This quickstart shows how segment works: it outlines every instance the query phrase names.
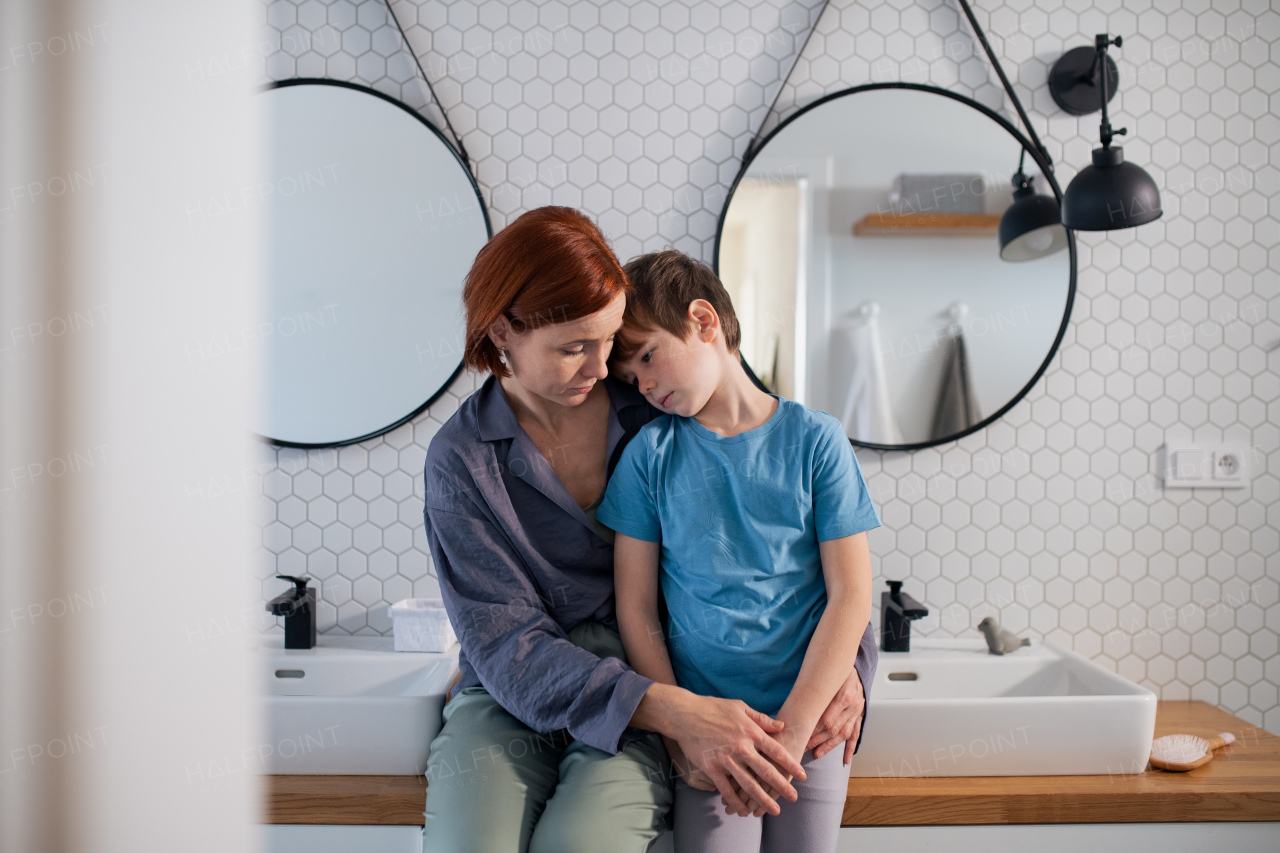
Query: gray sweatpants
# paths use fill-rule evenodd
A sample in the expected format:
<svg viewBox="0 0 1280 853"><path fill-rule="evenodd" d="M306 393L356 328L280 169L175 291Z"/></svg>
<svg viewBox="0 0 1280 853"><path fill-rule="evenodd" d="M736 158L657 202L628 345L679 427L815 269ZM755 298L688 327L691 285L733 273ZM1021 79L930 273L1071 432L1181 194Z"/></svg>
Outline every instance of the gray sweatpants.
<svg viewBox="0 0 1280 853"><path fill-rule="evenodd" d="M725 815L719 792L706 792L691 787L678 777L675 788L674 837L676 853L829 853L835 852L843 808L847 797L850 768L843 764L844 745L838 745L820 759L814 759L811 750L804 753L801 763L806 772L806 780L791 780L799 796L796 802L779 799L780 815L765 814L761 817Z"/></svg>

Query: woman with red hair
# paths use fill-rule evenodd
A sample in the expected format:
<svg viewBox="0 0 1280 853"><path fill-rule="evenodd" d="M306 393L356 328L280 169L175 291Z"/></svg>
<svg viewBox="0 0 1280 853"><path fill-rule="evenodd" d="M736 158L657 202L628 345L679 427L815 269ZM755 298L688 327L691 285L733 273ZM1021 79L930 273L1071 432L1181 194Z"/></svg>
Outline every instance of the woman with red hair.
<svg viewBox="0 0 1280 853"><path fill-rule="evenodd" d="M701 696L644 678L627 667L614 612L612 532L594 521L608 475L630 437L659 413L632 387L609 377L606 362L621 322L629 283L602 234L588 218L569 207L544 207L521 215L480 250L463 290L468 326L464 364L492 374L432 438L425 465L425 525L443 600L459 639L461 675L444 710L444 725L429 752L424 848L437 853L527 851L554 853L646 849L664 828L673 794L665 737L715 782L729 811L745 815L750 796L776 814L778 807L765 788L796 799L786 774L803 778L802 767L771 736L779 724L738 701ZM822 720L830 738L848 739L861 724L864 693L855 671Z"/></svg>

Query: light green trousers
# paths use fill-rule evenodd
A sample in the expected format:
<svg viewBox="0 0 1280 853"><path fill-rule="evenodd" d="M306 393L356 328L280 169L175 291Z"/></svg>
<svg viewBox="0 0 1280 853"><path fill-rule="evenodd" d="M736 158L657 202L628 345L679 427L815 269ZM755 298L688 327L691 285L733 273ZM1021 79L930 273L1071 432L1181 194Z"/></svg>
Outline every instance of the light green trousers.
<svg viewBox="0 0 1280 853"><path fill-rule="evenodd" d="M574 739L564 729L550 734L536 733L502 708L483 687L471 687L452 697L445 707L443 728L431 744L427 771L428 787L425 811L424 853L644 853L668 825L667 817L673 800L671 765L660 736L653 732L613 755ZM626 659L618 634L600 623L591 620L569 632L569 640L599 656Z"/></svg>

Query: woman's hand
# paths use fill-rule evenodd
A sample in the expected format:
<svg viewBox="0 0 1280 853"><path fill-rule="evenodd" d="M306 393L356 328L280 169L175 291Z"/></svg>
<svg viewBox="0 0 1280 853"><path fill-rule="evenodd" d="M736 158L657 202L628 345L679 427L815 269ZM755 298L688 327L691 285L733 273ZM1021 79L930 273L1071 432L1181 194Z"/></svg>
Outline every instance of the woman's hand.
<svg viewBox="0 0 1280 853"><path fill-rule="evenodd" d="M798 760L772 736L784 730L784 724L754 710L741 701L695 696L695 706L685 718L686 733L678 738L687 757L696 768L702 770L721 794L727 813L745 816L752 813L745 800L749 798L770 814L780 814L780 809L775 798L780 795L793 802L799 797L790 781L793 776L805 777Z"/></svg>
<svg viewBox="0 0 1280 853"><path fill-rule="evenodd" d="M787 776L805 778L805 770L782 744L770 736L785 729L784 724L754 710L741 701L702 696L668 684L654 683L645 694L631 721L636 727L659 731L675 740L693 767L703 771L721 794L729 812L744 816L752 812L734 787L775 815L781 812L774 797L779 794L793 802L799 797ZM766 795L765 784L778 793Z"/></svg>
<svg viewBox="0 0 1280 853"><path fill-rule="evenodd" d="M864 690L856 668L851 672L821 716L817 727L808 741L806 749L812 749L815 759L819 758L844 741L844 765L850 764L858 739L865 702Z"/></svg>
<svg viewBox="0 0 1280 853"><path fill-rule="evenodd" d="M793 756L797 762L801 761L806 750L805 739L802 733L793 727L786 729L779 733L772 735L773 739L780 743ZM739 791L739 796L746 801L752 815L756 817L763 816L765 809L755 799L747 796ZM777 796L772 786L765 786L767 794L772 797ZM725 806L728 813L729 805L722 796L722 802ZM788 775L788 781L792 778Z"/></svg>
<svg viewBox="0 0 1280 853"><path fill-rule="evenodd" d="M690 787L707 792L715 791L716 787L707 774L693 766L688 760L678 742L663 735L663 740L666 746L668 754L674 768L678 774Z"/></svg>

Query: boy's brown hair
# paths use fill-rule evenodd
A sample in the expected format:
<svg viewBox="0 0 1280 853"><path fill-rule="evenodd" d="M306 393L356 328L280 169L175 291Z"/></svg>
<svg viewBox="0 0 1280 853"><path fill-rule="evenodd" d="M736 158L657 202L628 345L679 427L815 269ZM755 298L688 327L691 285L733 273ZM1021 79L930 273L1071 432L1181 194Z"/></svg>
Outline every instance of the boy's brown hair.
<svg viewBox="0 0 1280 853"><path fill-rule="evenodd" d="M740 329L729 295L716 275L708 266L677 250L667 250L643 255L628 262L623 268L632 286L627 295L622 329L616 337L610 361L623 362L631 358L640 345L628 331L651 331L660 327L683 340L691 333L691 323L688 313L689 304L696 299L705 299L717 313L728 351L736 355L740 344Z"/></svg>

